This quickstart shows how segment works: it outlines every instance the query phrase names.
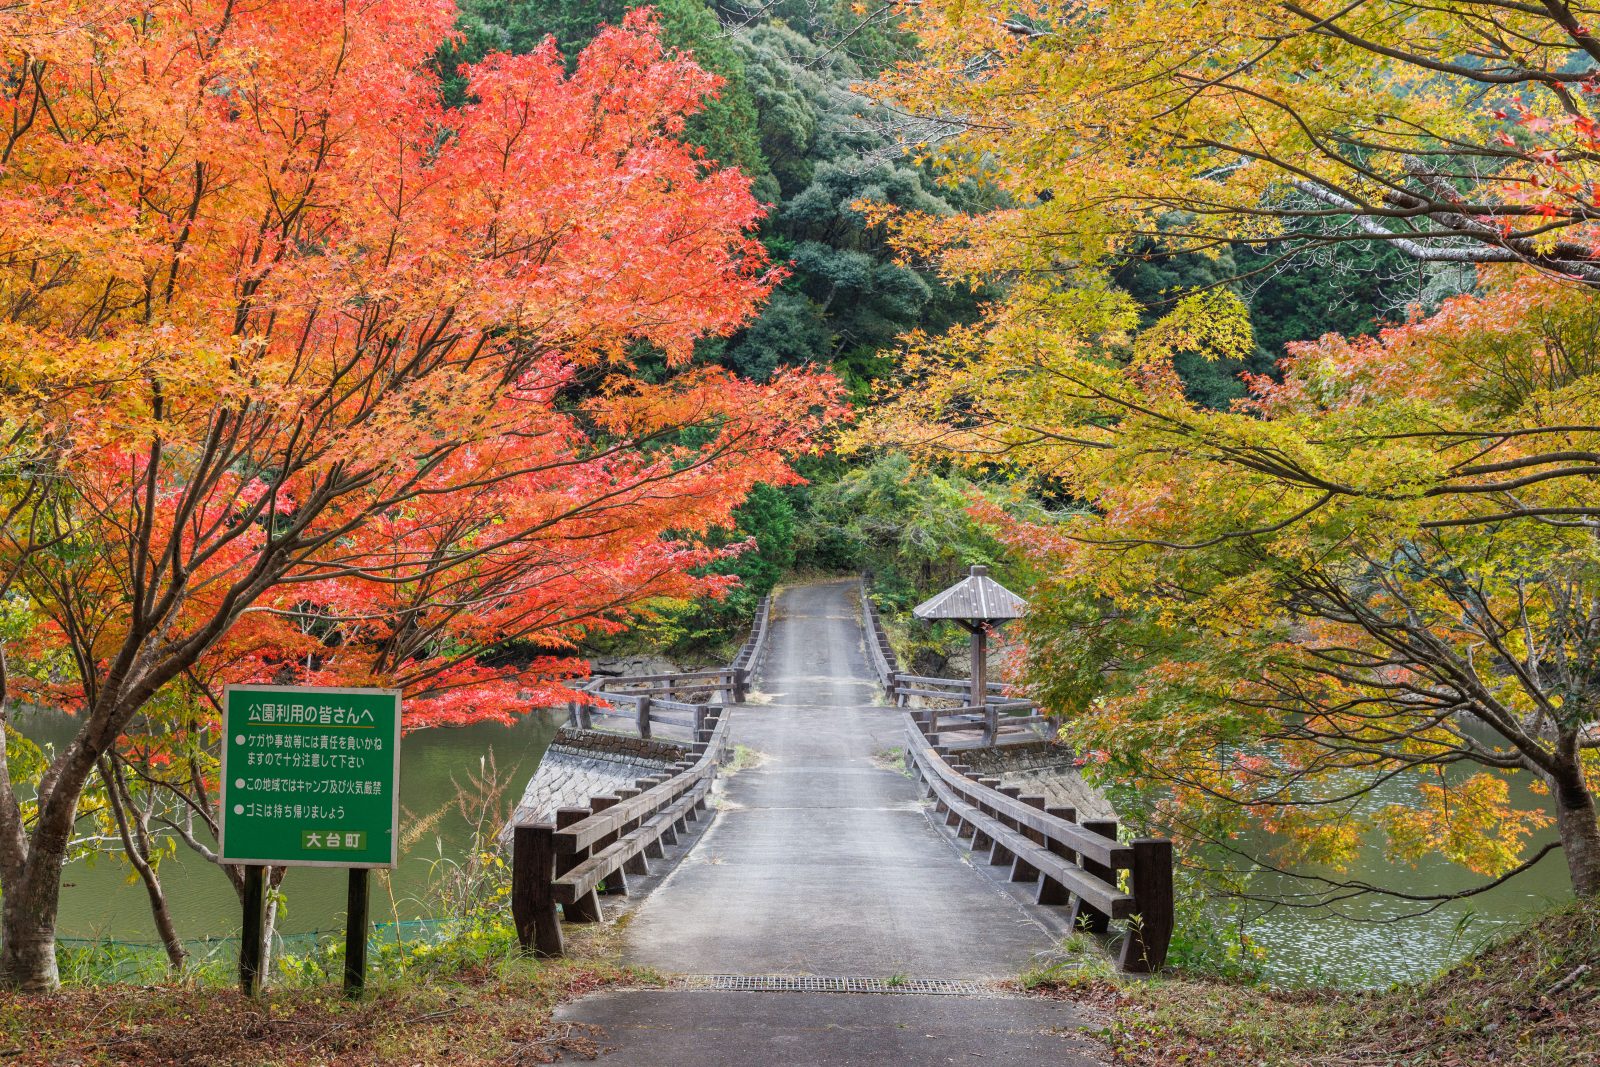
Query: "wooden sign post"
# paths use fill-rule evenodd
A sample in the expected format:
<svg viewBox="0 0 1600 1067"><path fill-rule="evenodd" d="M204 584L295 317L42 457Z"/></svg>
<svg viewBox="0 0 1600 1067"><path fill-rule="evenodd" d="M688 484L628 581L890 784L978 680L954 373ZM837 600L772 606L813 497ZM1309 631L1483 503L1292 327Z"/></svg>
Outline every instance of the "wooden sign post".
<svg viewBox="0 0 1600 1067"><path fill-rule="evenodd" d="M244 865L245 890L239 986L246 995L257 996L262 985L266 866L346 867L350 870L344 987L347 994L359 996L364 988L367 954L369 877L372 868L392 868L397 864L401 693L391 690L261 686L229 686L224 699L219 850L222 862Z"/></svg>

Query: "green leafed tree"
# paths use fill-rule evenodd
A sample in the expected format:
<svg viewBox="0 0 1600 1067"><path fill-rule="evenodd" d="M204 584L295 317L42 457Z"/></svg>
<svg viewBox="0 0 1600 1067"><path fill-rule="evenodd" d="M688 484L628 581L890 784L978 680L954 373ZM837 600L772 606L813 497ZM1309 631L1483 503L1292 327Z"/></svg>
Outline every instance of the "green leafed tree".
<svg viewBox="0 0 1600 1067"><path fill-rule="evenodd" d="M766 226L765 240L777 259L789 261L792 276L760 319L729 344L724 361L735 369L760 378L782 365L821 361L836 366L862 397L881 369L878 354L893 346L902 332L930 323L940 326L972 316L975 301L967 290L947 286L917 263L894 256L882 231L861 208L868 203L935 215L950 215L958 201L956 194L940 188L883 133L872 104L851 89L864 75L844 51L822 46L785 24L766 22L738 29L734 34L756 110L760 145L781 197Z"/></svg>

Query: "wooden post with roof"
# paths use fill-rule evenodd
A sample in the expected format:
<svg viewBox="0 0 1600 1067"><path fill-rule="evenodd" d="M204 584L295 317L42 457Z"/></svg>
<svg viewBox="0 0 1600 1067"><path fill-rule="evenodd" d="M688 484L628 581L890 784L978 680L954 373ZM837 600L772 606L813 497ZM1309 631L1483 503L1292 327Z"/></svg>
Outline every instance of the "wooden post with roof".
<svg viewBox="0 0 1600 1067"><path fill-rule="evenodd" d="M966 578L914 608L913 616L927 621L946 620L956 622L971 633L971 707L982 709L988 704L988 679L986 637L989 627L1020 617L1027 607L1026 601L989 577L987 566L973 565Z"/></svg>

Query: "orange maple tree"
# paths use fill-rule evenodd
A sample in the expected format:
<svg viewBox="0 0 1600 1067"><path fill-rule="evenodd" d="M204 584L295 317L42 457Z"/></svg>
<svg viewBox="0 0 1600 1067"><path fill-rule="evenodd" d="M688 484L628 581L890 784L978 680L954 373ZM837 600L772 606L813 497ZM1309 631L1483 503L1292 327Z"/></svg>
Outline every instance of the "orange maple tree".
<svg viewBox="0 0 1600 1067"><path fill-rule="evenodd" d="M61 872L85 790L141 710L180 678L403 686L410 728L509 716L557 698L580 666L560 657L586 629L619 626L647 598L718 591L720 579L694 576L713 555L696 535L727 520L752 484L794 479L787 463L839 409L831 378L796 371L761 387L691 363L694 342L744 323L775 279L751 229L761 212L742 173L713 168L675 136L717 83L687 58L664 52L648 12L600 34L570 73L551 44L528 56L492 56L467 71L470 104L447 110L430 57L451 32L455 7L444 0L151 1L136 10L99 0L0 11L6 80L0 111L0 413L7 448L0 466L0 718L19 698L71 707L81 726L23 799L8 776L0 786L0 982L29 989L55 985L54 932ZM638 351L665 354L665 370L636 373ZM505 656L514 640L545 654Z"/></svg>

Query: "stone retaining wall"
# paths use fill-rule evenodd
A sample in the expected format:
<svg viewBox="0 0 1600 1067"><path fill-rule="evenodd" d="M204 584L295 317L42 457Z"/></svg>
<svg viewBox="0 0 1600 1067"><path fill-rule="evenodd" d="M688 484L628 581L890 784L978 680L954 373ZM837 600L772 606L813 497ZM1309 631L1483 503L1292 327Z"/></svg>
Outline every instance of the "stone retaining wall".
<svg viewBox="0 0 1600 1067"><path fill-rule="evenodd" d="M1041 741L1037 743L1010 744L992 748L962 749L951 757L953 761L969 765L978 775L999 777L1003 785L1021 787L1022 793L1044 795L1048 806L1070 806L1077 810L1079 819L1115 819L1117 814L1101 792L1083 779L1076 766L1074 754L1070 748Z"/></svg>
<svg viewBox="0 0 1600 1067"><path fill-rule="evenodd" d="M586 807L594 796L612 794L616 789L632 787L637 779L663 772L692 753L686 744L601 731L562 727L542 757L508 825L553 821L557 807Z"/></svg>
<svg viewBox="0 0 1600 1067"><path fill-rule="evenodd" d="M651 766L668 766L689 755L691 750L686 744L663 739L645 738L592 729L587 730L566 726L560 729L549 750L566 752L576 756L585 756L621 762L636 762Z"/></svg>

